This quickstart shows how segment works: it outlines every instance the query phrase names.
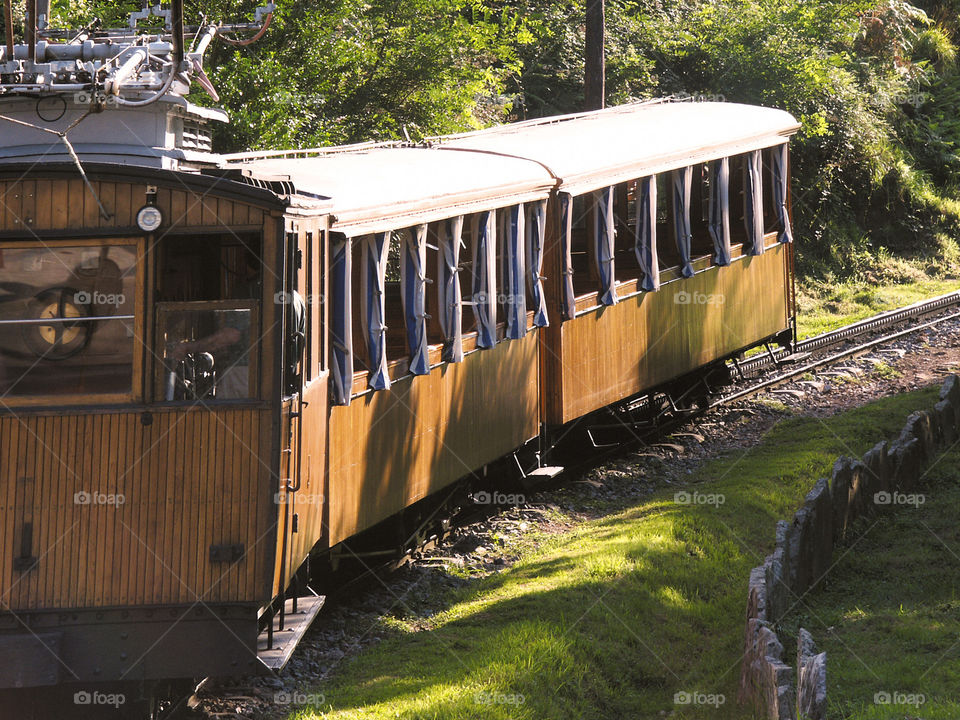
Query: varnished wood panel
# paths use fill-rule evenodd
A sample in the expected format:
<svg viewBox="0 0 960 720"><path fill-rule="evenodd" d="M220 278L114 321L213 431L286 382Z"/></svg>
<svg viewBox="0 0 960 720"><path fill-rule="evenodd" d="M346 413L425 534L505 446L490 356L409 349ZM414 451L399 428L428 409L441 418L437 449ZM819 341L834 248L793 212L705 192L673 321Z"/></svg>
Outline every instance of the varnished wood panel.
<svg viewBox="0 0 960 720"><path fill-rule="evenodd" d="M37 177L23 180L0 180L0 232L41 232L55 230L86 232L94 230L124 230L136 227L136 214L147 202L146 190L149 183L92 181L93 188L110 217L103 218L97 202L80 178L67 180ZM222 228L262 224L265 216L262 209L242 202L216 197L215 192L199 193L180 188L159 188L156 205L163 212L164 222L161 232L174 224L177 228L193 227Z"/></svg>
<svg viewBox="0 0 960 720"><path fill-rule="evenodd" d="M263 601L270 591L263 581L272 562L269 507L270 471L263 461L270 411L250 408L194 408L152 413L152 423L144 425L140 413L108 413L96 415L29 415L0 417L0 605L13 609L78 608L171 603ZM33 522L32 554L39 559L36 568L26 573L14 570L14 558L20 555L23 522ZM245 545L246 557L236 564L210 563L209 545L240 544ZM124 495L124 504L78 504L74 499L79 492Z"/></svg>
<svg viewBox="0 0 960 720"><path fill-rule="evenodd" d="M327 506L329 517L329 541L331 545L371 526L521 445L538 433L537 363L538 359L537 332L530 332L524 339L501 342L495 348L469 354L462 363L441 365L425 376L403 378L394 383L389 391L370 392L354 399L349 407L333 407L330 414L329 471Z"/></svg>
<svg viewBox="0 0 960 720"><path fill-rule="evenodd" d="M745 348L788 327L786 267L791 247L776 244L761 255L736 258L729 267L713 267L690 278L664 284L658 291L641 293L621 300L618 304L588 312L562 324L561 350L551 359L555 365L553 376L561 378L561 403L553 406L547 422L562 424L604 406L680 376L714 360Z"/></svg>

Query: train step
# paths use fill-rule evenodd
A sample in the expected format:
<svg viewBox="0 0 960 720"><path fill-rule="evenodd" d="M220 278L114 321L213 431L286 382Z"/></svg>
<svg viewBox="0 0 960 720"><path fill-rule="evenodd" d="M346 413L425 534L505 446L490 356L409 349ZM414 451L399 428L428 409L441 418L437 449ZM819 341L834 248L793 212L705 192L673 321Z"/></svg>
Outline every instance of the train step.
<svg viewBox="0 0 960 720"><path fill-rule="evenodd" d="M276 615L273 619L272 647L266 628L258 637L257 651L258 657L265 668L272 671L279 671L286 665L301 640L323 606L325 601L325 596L312 595L298 598L295 612L293 606L293 599L287 599L285 605L285 615L283 619L283 629L280 629L280 614Z"/></svg>

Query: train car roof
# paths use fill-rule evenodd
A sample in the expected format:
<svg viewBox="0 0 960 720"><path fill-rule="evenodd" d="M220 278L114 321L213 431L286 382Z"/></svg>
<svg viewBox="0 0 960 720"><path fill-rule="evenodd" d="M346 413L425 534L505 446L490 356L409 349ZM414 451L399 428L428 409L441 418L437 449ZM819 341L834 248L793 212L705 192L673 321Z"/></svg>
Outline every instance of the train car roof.
<svg viewBox="0 0 960 720"><path fill-rule="evenodd" d="M654 101L611 108L603 111L543 119L496 127L481 131L432 139L439 146L516 155L542 163L561 179L560 190L576 194L709 160L782 144L801 127L793 116L783 110L723 102L676 102Z"/></svg>
<svg viewBox="0 0 960 720"><path fill-rule="evenodd" d="M384 231L482 210L545 198L553 188L576 194L696 163L782 144L801 127L786 111L734 103L650 101L587 113L516 123L463 134L431 138L422 145L372 144L305 151L227 155L227 166L257 176L287 176L296 193L332 199L333 229L352 235Z"/></svg>
<svg viewBox="0 0 960 720"><path fill-rule="evenodd" d="M298 192L332 199L331 213L335 216L334 230L353 236L396 229L416 224L437 221L454 216L546 198L555 184L554 178L542 167L525 159L470 152L444 152L425 147L373 146L368 148L325 152L313 157L265 157L257 160L235 155L242 167L253 175L287 175Z"/></svg>

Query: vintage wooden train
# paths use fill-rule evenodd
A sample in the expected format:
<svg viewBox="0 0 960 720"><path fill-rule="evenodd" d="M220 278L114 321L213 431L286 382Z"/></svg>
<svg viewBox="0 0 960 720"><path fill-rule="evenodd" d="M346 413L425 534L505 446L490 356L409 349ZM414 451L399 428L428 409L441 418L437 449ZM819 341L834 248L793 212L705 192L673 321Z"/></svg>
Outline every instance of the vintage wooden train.
<svg viewBox="0 0 960 720"><path fill-rule="evenodd" d="M0 54L7 89L0 102L0 689L65 687L79 691L124 682L149 688L165 679L239 674L282 665L323 600L303 591L310 555L349 550L352 539L488 464L613 403L647 393L766 342L791 338L795 310L787 144L799 123L780 110L725 103L650 102L424 141L230 156L211 154L209 124L222 116L188 104L162 73L187 72L153 60L184 49L158 42L145 57L120 53L111 66L142 82L126 96L154 101L107 102L97 114L61 72L62 87L22 89L23 75L8 72L11 63L77 63L66 43Z"/></svg>

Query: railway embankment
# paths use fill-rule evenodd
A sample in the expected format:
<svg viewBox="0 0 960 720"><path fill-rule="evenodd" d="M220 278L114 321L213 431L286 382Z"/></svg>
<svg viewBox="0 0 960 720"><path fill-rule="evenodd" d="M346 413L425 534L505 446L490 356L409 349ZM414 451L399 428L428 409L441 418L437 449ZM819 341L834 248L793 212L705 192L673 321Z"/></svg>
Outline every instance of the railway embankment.
<svg viewBox="0 0 960 720"><path fill-rule="evenodd" d="M760 717L787 720L803 717L812 720L824 720L827 710L827 654L816 652L811 634L801 628L795 666L786 656L775 626L833 571L834 544L843 542L861 517L908 506L922 483L924 470L955 444L960 433L960 377L951 374L940 388L939 401L930 408L911 413L897 439L879 442L859 460L844 456L835 461L830 479L820 478L790 521L777 522L775 551L750 572L746 619L746 633L738 702L753 706Z"/></svg>

